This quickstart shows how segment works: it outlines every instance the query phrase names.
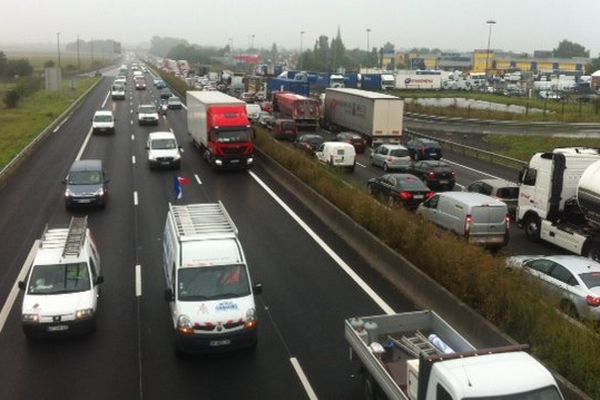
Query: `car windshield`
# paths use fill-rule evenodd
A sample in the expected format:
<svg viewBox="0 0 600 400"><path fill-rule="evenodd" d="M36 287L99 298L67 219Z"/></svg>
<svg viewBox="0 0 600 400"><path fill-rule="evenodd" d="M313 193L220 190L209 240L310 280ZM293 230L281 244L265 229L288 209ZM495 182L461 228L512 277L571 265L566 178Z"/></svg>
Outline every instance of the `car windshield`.
<svg viewBox="0 0 600 400"><path fill-rule="evenodd" d="M216 266L189 268L183 268L178 271L178 300L183 301L215 300L220 299L225 299L246 296L250 294L250 289L245 267L242 265L224 265Z"/></svg>
<svg viewBox="0 0 600 400"><path fill-rule="evenodd" d="M446 166L434 166L433 165L432 170L438 173L451 173L452 171L452 169L450 167Z"/></svg>
<svg viewBox="0 0 600 400"><path fill-rule="evenodd" d="M102 183L102 173L99 171L71 171L68 178L68 183L71 185L97 185Z"/></svg>
<svg viewBox="0 0 600 400"><path fill-rule="evenodd" d="M397 157L408 157L409 155L408 150L404 149L394 149L390 151L390 156Z"/></svg>
<svg viewBox="0 0 600 400"><path fill-rule="evenodd" d="M499 188L497 191L497 197L505 199L518 199L519 195L519 188L517 187L506 187L504 188Z"/></svg>
<svg viewBox="0 0 600 400"><path fill-rule="evenodd" d="M177 147L176 143L174 139L156 139L152 140L151 148L154 149L174 149Z"/></svg>
<svg viewBox="0 0 600 400"><path fill-rule="evenodd" d="M139 109L139 113L147 114L151 113L155 113L157 112L155 107L153 106L140 106Z"/></svg>
<svg viewBox="0 0 600 400"><path fill-rule="evenodd" d="M250 140L250 134L249 130L219 130L214 133L216 136L216 140L221 143L227 143L246 142Z"/></svg>
<svg viewBox="0 0 600 400"><path fill-rule="evenodd" d="M114 85L112 89L114 91L124 91L124 87L120 85Z"/></svg>
<svg viewBox="0 0 600 400"><path fill-rule="evenodd" d="M462 400L562 400L562 398L558 391L556 387L552 386L547 387L530 391L521 393L494 396L476 397L466 397Z"/></svg>
<svg viewBox="0 0 600 400"><path fill-rule="evenodd" d="M600 272L587 272L589 273L584 273L579 275L581 279L588 288L600 287Z"/></svg>
<svg viewBox="0 0 600 400"><path fill-rule="evenodd" d="M94 122L112 122L113 119L112 116L108 115L96 115L94 118Z"/></svg>
<svg viewBox="0 0 600 400"><path fill-rule="evenodd" d="M41 265L35 266L32 270L28 288L28 294L58 294L85 291L91 288L88 266L84 261L79 263L75 263L52 265Z"/></svg>

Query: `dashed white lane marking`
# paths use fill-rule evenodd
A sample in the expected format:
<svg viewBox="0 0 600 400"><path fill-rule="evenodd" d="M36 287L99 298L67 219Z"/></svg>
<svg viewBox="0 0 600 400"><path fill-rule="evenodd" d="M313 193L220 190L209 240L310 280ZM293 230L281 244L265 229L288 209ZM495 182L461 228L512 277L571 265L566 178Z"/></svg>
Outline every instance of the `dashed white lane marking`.
<svg viewBox="0 0 600 400"><path fill-rule="evenodd" d="M134 206L138 206L139 202L138 199L138 195L137 191L134 191L133 194L133 198Z"/></svg>
<svg viewBox="0 0 600 400"><path fill-rule="evenodd" d="M131 120L130 123L130 125L133 125L133 120Z"/></svg>
<svg viewBox="0 0 600 400"><path fill-rule="evenodd" d="M109 90L102 104L101 108L104 108L110 95L110 91Z"/></svg>
<svg viewBox="0 0 600 400"><path fill-rule="evenodd" d="M136 266L135 264L135 285L136 297L140 297L142 294L142 282L141 269L141 265L137 264Z"/></svg>
<svg viewBox="0 0 600 400"><path fill-rule="evenodd" d="M395 313L393 309L337 254L329 246L280 198L255 174L251 171L247 171L251 176L300 226L334 261L386 314L390 315Z"/></svg>
<svg viewBox="0 0 600 400"><path fill-rule="evenodd" d="M136 158L133 154L132 157L132 164L136 164Z"/></svg>
<svg viewBox="0 0 600 400"><path fill-rule="evenodd" d="M202 183L202 182L197 174L194 175L194 176L197 182L197 183L201 185Z"/></svg>
<svg viewBox="0 0 600 400"><path fill-rule="evenodd" d="M134 141L135 139L135 137L133 133L131 136L131 140Z"/></svg>
<svg viewBox="0 0 600 400"><path fill-rule="evenodd" d="M31 249L11 290L0 312L0 333L1 333L19 292L18 282L25 280L30 267L32 263L36 253L39 246L39 240L36 240L33 245Z"/></svg>
<svg viewBox="0 0 600 400"><path fill-rule="evenodd" d="M356 165L361 166L359 167L367 168L367 166L360 163L356 162Z"/></svg>
<svg viewBox="0 0 600 400"><path fill-rule="evenodd" d="M82 145L77 155L75 160L77 161L80 160L81 157L88 143L92 133L93 130L90 126L90 128Z"/></svg>
<svg viewBox="0 0 600 400"><path fill-rule="evenodd" d="M290 357L290 361L295 371L298 376L303 387L309 399L310 400L319 400L315 393L303 370L298 361L295 357Z"/></svg>
<svg viewBox="0 0 600 400"><path fill-rule="evenodd" d="M447 162L447 163L455 165L470 171L477 173L496 179L504 179L493 175L476 169L457 163L444 158L443 161Z"/></svg>

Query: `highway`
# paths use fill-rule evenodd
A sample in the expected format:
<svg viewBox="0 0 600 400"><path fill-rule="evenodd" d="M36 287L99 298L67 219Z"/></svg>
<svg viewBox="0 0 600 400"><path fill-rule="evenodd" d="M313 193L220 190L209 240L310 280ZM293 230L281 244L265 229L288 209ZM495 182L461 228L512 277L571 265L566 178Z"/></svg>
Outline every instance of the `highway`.
<svg viewBox="0 0 600 400"><path fill-rule="evenodd" d="M214 173L200 157L187 136L185 110L171 110L157 127L137 126L135 110L139 104L153 102L156 94L149 84L149 90L135 91L130 78L126 100L113 102L107 97L114 70L89 95L66 123L25 163L0 194L0 206L4 211L0 220L2 271L0 279L0 354L4 366L0 371L4 399L153 399L197 397L209 399L242 398L281 399L331 398L362 399L361 385L356 364L350 363L343 333L343 319L353 316L412 310L414 306L371 269L369 265L299 202L281 188L258 166L249 172ZM181 203L222 201L237 225L254 281L264 283L264 293L258 296L259 340L256 350L222 355L176 358L168 308L163 298L161 239L168 202L174 202L173 181L174 171L150 171L145 161L145 141L149 132L173 129L184 150L182 168L177 174L189 178ZM99 245L105 282L102 286L97 332L83 337L32 341L25 340L20 323L21 293L11 302L18 276L35 240L40 238L45 225L66 226L71 216L88 214L91 229ZM67 211L64 206L62 180L78 154L84 159L101 158L109 177L109 199L106 209ZM115 135L90 135L93 111L112 108L117 120ZM352 278L345 268L357 274Z"/></svg>

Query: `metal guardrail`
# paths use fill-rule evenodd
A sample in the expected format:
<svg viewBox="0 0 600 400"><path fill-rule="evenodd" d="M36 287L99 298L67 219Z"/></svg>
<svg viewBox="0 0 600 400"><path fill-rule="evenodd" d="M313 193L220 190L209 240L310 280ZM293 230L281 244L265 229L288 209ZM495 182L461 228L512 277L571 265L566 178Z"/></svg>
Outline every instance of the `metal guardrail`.
<svg viewBox="0 0 600 400"><path fill-rule="evenodd" d="M433 136L428 135L415 131L409 129L405 129L404 132L407 136L426 138L439 142L443 149L446 149L454 153L460 154L481 160L500 165L513 169L520 170L529 164L527 162L495 153L443 139Z"/></svg>
<svg viewBox="0 0 600 400"><path fill-rule="evenodd" d="M495 125L519 128L530 128L534 127L543 128L561 128L584 129L600 129L600 123L590 122L580 122L574 123L547 121L523 121L501 120L494 120L470 118L439 116L419 113L405 112L405 116L411 118L432 121L440 121L452 123L465 123L489 125Z"/></svg>
<svg viewBox="0 0 600 400"><path fill-rule="evenodd" d="M11 160L0 172L0 189L6 184L9 177L17 170L19 166L27 157L32 152L37 148L62 121L78 107L86 96L104 80L100 78L78 98L62 113L36 136L30 143L11 159Z"/></svg>

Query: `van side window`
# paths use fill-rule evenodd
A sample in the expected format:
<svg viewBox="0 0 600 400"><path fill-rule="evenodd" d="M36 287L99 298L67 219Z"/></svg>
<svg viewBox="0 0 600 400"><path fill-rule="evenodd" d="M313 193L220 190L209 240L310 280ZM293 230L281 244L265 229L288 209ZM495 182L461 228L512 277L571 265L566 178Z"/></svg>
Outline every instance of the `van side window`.
<svg viewBox="0 0 600 400"><path fill-rule="evenodd" d="M425 206L429 208L437 208L439 201L439 195L435 195L435 196L431 198L431 199L424 203Z"/></svg>
<svg viewBox="0 0 600 400"><path fill-rule="evenodd" d="M524 185L533 186L535 185L537 176L537 170L532 168L529 168L525 171L522 182Z"/></svg>
<svg viewBox="0 0 600 400"><path fill-rule="evenodd" d="M436 392L436 400L453 400L452 396L450 394L442 385L438 383L437 385Z"/></svg>

